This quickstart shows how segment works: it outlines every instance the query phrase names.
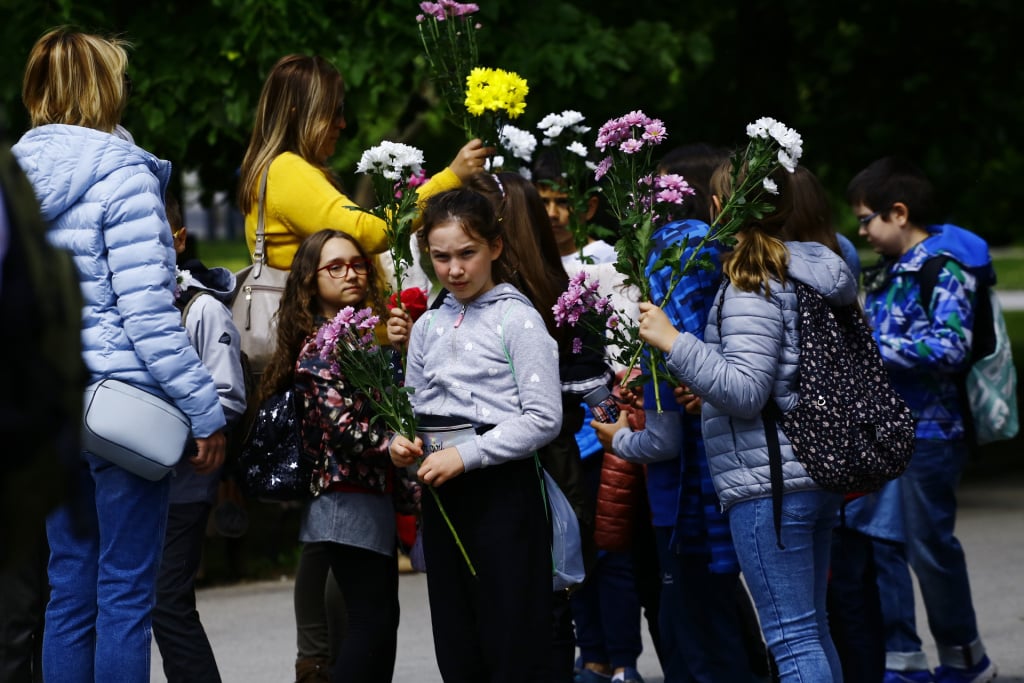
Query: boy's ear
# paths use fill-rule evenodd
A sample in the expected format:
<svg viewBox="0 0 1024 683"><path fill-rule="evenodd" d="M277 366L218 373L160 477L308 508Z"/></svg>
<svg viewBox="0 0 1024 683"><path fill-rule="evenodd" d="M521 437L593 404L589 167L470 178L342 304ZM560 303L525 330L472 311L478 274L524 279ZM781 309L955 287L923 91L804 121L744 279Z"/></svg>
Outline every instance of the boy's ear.
<svg viewBox="0 0 1024 683"><path fill-rule="evenodd" d="M894 202L889 210L889 221L896 223L899 227L903 227L909 224L909 209L903 202Z"/></svg>
<svg viewBox="0 0 1024 683"><path fill-rule="evenodd" d="M598 196L594 195L588 198L586 210L584 214L584 221L589 222L596 213L600 200Z"/></svg>

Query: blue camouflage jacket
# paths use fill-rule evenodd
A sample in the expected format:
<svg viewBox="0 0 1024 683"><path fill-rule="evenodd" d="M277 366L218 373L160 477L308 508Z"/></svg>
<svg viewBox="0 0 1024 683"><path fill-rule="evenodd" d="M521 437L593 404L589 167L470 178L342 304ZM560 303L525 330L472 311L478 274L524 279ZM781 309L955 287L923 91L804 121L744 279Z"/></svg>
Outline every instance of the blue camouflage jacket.
<svg viewBox="0 0 1024 683"><path fill-rule="evenodd" d="M929 237L898 258L884 260L875 268L865 271L865 306L884 362L894 386L906 401L917 419L916 436L920 439L958 440L964 438L963 409L957 386L957 375L965 371L969 362L976 296L980 285L994 285L995 275L986 242L975 234L952 224L928 226ZM949 257L940 272L929 302L922 302L919 272L925 262L937 256Z"/></svg>

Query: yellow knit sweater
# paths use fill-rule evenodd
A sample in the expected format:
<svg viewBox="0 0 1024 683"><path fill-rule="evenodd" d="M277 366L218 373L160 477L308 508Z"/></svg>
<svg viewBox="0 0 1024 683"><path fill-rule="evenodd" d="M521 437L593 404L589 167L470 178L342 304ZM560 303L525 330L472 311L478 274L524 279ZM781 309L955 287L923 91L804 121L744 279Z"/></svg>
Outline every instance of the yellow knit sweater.
<svg viewBox="0 0 1024 683"><path fill-rule="evenodd" d="M299 245L307 236L327 228L340 230L353 235L368 252L375 254L386 251L385 223L377 217L363 211L353 210L357 205L347 196L334 187L321 171L294 153L284 152L271 162L267 183L265 203L265 230L267 263L273 268L289 269ZM461 186L460 179L447 167L418 189L421 202L432 195ZM254 203L245 215L245 236L251 254L255 245L258 206Z"/></svg>

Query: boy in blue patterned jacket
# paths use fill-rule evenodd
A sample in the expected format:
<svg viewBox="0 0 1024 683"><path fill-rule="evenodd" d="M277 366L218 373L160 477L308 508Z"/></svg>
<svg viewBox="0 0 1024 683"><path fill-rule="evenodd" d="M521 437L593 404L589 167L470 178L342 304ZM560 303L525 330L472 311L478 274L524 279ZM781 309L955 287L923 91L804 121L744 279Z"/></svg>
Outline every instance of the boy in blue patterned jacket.
<svg viewBox="0 0 1024 683"><path fill-rule="evenodd" d="M912 409L917 420L916 450L907 472L889 485L898 488L900 505L887 508L875 522L902 529L904 544L877 544L876 557L886 630L886 682L983 683L995 679L996 667L987 656L978 632L963 549L954 535L957 486L968 454L964 416L967 410L957 388L957 377L969 365L977 292L982 285L991 285L995 278L986 242L979 237L955 225L933 223L932 187L924 174L912 164L892 156L877 160L855 176L847 188L847 198L860 224L859 232L882 257L880 264L864 273L865 304L883 360L893 384ZM914 597L907 562L918 579L941 664L932 676L914 624ZM919 272L926 261L938 257L945 258L929 301L922 301Z"/></svg>

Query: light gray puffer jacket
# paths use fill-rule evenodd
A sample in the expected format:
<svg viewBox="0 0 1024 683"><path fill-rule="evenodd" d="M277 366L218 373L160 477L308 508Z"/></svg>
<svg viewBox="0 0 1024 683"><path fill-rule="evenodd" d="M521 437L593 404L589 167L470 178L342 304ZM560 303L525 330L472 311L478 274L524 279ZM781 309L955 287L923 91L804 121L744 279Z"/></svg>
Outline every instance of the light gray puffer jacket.
<svg viewBox="0 0 1024 683"><path fill-rule="evenodd" d="M741 292L730 284L717 298L709 314L704 343L685 331L676 339L669 355L669 369L703 399L702 422L704 440L711 473L724 510L737 502L771 495L768 455L764 427L759 413L771 397L785 413L798 401L796 371L799 358L796 291L792 281L783 286L774 280L767 300L763 293ZM855 302L858 286L841 257L818 243L786 242L790 253L789 276L811 286L834 307ZM785 492L818 488L795 457L786 436L779 430ZM720 330L718 307L722 308Z"/></svg>
<svg viewBox="0 0 1024 683"><path fill-rule="evenodd" d="M51 243L72 253L78 272L84 300L82 339L83 356L93 382L112 377L170 398L190 419L195 437L207 437L225 426L225 418L212 377L191 346L174 303L175 260L163 202L171 164L114 135L84 127L53 124L29 129L12 150L35 189Z"/></svg>

